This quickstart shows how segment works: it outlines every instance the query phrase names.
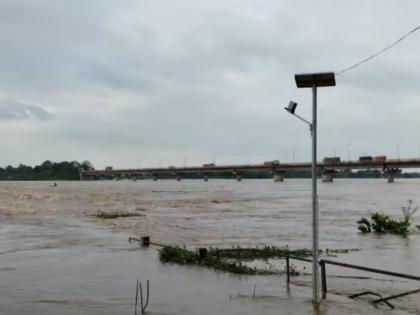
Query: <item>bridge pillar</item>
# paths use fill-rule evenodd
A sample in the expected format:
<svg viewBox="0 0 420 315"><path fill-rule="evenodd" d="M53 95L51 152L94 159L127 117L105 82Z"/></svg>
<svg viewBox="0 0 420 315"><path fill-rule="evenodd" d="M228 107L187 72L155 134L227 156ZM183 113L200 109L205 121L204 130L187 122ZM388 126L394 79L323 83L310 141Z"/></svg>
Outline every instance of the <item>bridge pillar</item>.
<svg viewBox="0 0 420 315"><path fill-rule="evenodd" d="M177 175L176 179L179 183L181 180L181 176L179 175Z"/></svg>
<svg viewBox="0 0 420 315"><path fill-rule="evenodd" d="M394 183L395 176L401 172L401 171L402 170L394 168L396 169L386 169L384 170L384 174L387 178L387 182L390 183Z"/></svg>
<svg viewBox="0 0 420 315"><path fill-rule="evenodd" d="M88 181L92 181L96 179L95 176L96 175L86 175L84 174L81 179L81 180Z"/></svg>
<svg viewBox="0 0 420 315"><path fill-rule="evenodd" d="M232 174L237 178L235 179L239 182L242 181L242 173L237 171L232 171Z"/></svg>
<svg viewBox="0 0 420 315"><path fill-rule="evenodd" d="M322 173L322 182L331 182L331 183L333 182L333 178L334 170L324 170Z"/></svg>
<svg viewBox="0 0 420 315"><path fill-rule="evenodd" d="M157 175L153 175L153 180L156 181L158 180L158 176Z"/></svg>
<svg viewBox="0 0 420 315"><path fill-rule="evenodd" d="M208 175L206 174L204 174L203 178L206 183L208 180Z"/></svg>
<svg viewBox="0 0 420 315"><path fill-rule="evenodd" d="M283 182L285 178L285 172L279 171L275 171L274 174L274 178L273 176L274 182Z"/></svg>

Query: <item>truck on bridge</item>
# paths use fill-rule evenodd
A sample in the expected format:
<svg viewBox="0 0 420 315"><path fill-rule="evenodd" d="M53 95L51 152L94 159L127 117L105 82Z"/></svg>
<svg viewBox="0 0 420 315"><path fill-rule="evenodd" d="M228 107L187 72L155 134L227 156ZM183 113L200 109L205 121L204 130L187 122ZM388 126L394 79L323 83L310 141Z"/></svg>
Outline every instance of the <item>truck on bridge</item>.
<svg viewBox="0 0 420 315"><path fill-rule="evenodd" d="M266 166L280 165L280 161L278 160L274 160L270 161L266 161L262 164Z"/></svg>
<svg viewBox="0 0 420 315"><path fill-rule="evenodd" d="M359 159L360 162L369 162L373 161L373 157L371 156L360 156Z"/></svg>
<svg viewBox="0 0 420 315"><path fill-rule="evenodd" d="M374 161L380 161L385 162L387 160L387 156L383 155L379 155L381 156L376 156L374 157Z"/></svg>

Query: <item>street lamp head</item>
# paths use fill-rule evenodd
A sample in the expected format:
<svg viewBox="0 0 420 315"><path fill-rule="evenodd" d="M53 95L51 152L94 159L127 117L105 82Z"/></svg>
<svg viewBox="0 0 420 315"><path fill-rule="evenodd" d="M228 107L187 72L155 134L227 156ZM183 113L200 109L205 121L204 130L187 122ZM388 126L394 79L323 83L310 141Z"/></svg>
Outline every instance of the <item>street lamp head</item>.
<svg viewBox="0 0 420 315"><path fill-rule="evenodd" d="M289 112L289 113L294 115L295 113L296 108L298 104L296 102L292 101L290 101L288 107L285 107L285 110Z"/></svg>
<svg viewBox="0 0 420 315"><path fill-rule="evenodd" d="M296 84L298 88L307 88L318 87L335 86L335 74L332 72L325 72L321 73L316 73L300 74L296 74L295 77Z"/></svg>
<svg viewBox="0 0 420 315"><path fill-rule="evenodd" d="M293 101L290 101L288 106L283 108L290 113L310 126L311 129L311 123L297 114L295 113L298 103Z"/></svg>

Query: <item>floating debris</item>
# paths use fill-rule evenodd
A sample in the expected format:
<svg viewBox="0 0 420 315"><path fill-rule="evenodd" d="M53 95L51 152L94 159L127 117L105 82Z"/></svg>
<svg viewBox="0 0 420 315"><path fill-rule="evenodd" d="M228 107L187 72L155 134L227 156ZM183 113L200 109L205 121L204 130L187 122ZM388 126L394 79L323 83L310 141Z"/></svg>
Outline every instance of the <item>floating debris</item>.
<svg viewBox="0 0 420 315"><path fill-rule="evenodd" d="M145 215L140 213L126 212L118 212L114 211L112 212L100 212L96 213L95 217L97 218L104 219L114 219L122 217L144 217Z"/></svg>
<svg viewBox="0 0 420 315"><path fill-rule="evenodd" d="M235 259L244 260L248 260L276 258L283 258L288 256L301 257L308 257L312 255L311 250L307 249L303 249L293 250L289 249L288 246L279 247L277 246L266 246L261 248L257 247L245 248L240 247L226 248L221 249L217 248L210 248L210 254L218 257Z"/></svg>
<svg viewBox="0 0 420 315"><path fill-rule="evenodd" d="M264 275L285 274L283 270L265 269L247 266L241 262L250 261L259 259L282 258L289 256L302 257L307 257L311 255L310 250L291 250L286 247L267 246L262 248L239 248L241 247L227 249L211 248L209 249L201 248L196 251L189 250L185 248L165 246L159 250L159 257L161 262L166 263L174 263L182 265L195 265L208 267L217 270L239 274L258 275ZM300 274L293 268L292 273L294 275Z"/></svg>
<svg viewBox="0 0 420 315"><path fill-rule="evenodd" d="M362 249L357 248L341 249L328 249L327 247L326 251L326 255L333 254L345 254L347 253L360 251Z"/></svg>

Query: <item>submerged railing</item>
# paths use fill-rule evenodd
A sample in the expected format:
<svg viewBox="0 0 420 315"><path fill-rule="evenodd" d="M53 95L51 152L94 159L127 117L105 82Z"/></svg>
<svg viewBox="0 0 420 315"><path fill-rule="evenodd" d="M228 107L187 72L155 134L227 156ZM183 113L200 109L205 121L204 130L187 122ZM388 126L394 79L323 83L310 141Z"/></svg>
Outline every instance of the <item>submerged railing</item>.
<svg viewBox="0 0 420 315"><path fill-rule="evenodd" d="M321 259L319 263L321 271L321 281L322 299L326 299L328 290L327 283L327 270L326 265L332 265L345 268L380 274L388 276L411 280L420 281L420 276L411 275L403 273L368 267L352 264L334 261L325 259ZM365 291L348 296L353 299L365 295L372 295L380 297L372 302L375 304L382 302L394 310L394 306L387 301L420 292L420 288L414 290L408 291L397 294L384 297L378 293L370 291ZM292 275L296 275L296 271L291 268L290 264L290 260L294 260L312 263L313 260L307 258L292 256L285 256L283 257L286 261L286 270L287 288L290 289L291 277ZM154 245L160 247L172 247L167 245L151 242L151 241L149 236L142 236L140 239L132 237L128 239L129 242L134 241L138 242L143 246L147 247L150 245ZM201 247L198 251L200 255L205 254L206 249ZM148 303L148 298L147 296L146 308ZM136 294L136 305L137 303L137 292ZM147 282L147 292L148 290L148 280ZM136 287L139 287L138 283ZM140 284L140 290L142 289Z"/></svg>
<svg viewBox="0 0 420 315"><path fill-rule="evenodd" d="M420 281L420 276L411 275L403 273L374 268L351 264L328 260L322 259L319 263L321 270L321 281L322 299L327 299L327 276L326 265L333 265L346 268L364 271L374 273L395 277L412 280ZM371 291L365 291L348 296L353 299L360 296L367 295L372 295L380 297L372 302L375 304L382 302L389 306L392 310L395 307L387 301L397 298L402 297L420 292L420 289L417 289L385 297L383 297L379 294ZM290 266L290 259L295 260L309 262L313 260L304 258L287 256L289 257L285 257L286 261L286 270L287 286L290 287L290 277L292 274Z"/></svg>

